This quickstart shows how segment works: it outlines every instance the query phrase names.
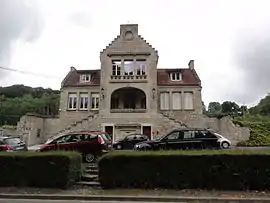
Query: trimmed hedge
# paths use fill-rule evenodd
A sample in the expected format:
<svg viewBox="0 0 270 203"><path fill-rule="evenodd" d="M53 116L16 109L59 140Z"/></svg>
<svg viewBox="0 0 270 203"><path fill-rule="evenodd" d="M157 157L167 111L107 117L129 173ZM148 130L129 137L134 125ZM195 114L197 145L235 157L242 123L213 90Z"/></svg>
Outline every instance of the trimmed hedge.
<svg viewBox="0 0 270 203"><path fill-rule="evenodd" d="M138 188L151 189L156 188L179 189L212 189L235 190L261 190L270 189L270 151L217 150L208 151L172 151L142 152L128 151L110 153L102 157L98 162L99 170L99 180L103 188Z"/></svg>
<svg viewBox="0 0 270 203"><path fill-rule="evenodd" d="M42 187L62 188L66 188L70 186L81 178L81 172L82 158L80 154L75 152L39 152L9 153L5 152L0 154L0 186Z"/></svg>

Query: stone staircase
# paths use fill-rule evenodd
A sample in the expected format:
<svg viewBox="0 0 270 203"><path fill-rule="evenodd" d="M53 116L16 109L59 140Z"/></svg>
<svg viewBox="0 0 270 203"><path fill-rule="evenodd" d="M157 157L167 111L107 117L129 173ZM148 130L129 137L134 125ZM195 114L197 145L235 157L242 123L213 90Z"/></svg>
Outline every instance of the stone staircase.
<svg viewBox="0 0 270 203"><path fill-rule="evenodd" d="M97 163L92 163L90 164L86 164L85 167L82 177L81 181L76 183L78 184L76 185L92 187L96 188L100 188L100 184L98 180L98 167Z"/></svg>
<svg viewBox="0 0 270 203"><path fill-rule="evenodd" d="M89 127L90 123L98 117L98 115L96 112L95 114L91 114L84 118L76 122L75 122L67 127L55 133L54 136L67 133L74 131L90 130L89 129ZM90 129L93 130L99 130L97 129Z"/></svg>
<svg viewBox="0 0 270 203"><path fill-rule="evenodd" d="M184 128L189 126L179 120L173 118L166 114L161 112L158 117L161 121L162 122L159 122L157 126L157 130L158 130L160 135L164 135L163 134L168 132L174 129L179 128Z"/></svg>

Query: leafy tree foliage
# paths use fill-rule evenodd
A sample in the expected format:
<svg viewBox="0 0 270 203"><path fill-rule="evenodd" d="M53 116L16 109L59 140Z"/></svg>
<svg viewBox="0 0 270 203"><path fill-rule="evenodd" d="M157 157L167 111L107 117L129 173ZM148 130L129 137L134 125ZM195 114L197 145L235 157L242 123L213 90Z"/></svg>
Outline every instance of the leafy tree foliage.
<svg viewBox="0 0 270 203"><path fill-rule="evenodd" d="M34 113L46 116L54 116L58 114L59 104L59 99L60 91L56 90L41 88L43 87L34 88L22 85L15 85L8 87L0 87L0 126L5 124L10 125L16 125L19 120L21 116L25 115L27 113Z"/></svg>
<svg viewBox="0 0 270 203"><path fill-rule="evenodd" d="M221 104L218 102L210 102L208 106L208 113L211 114L220 114L222 110Z"/></svg>

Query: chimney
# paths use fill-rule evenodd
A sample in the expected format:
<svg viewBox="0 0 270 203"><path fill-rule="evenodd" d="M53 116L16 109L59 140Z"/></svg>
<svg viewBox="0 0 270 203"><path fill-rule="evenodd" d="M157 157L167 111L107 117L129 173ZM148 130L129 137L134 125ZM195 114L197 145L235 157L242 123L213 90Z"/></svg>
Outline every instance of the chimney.
<svg viewBox="0 0 270 203"><path fill-rule="evenodd" d="M188 64L188 65L190 69L194 69L194 60L190 60Z"/></svg>
<svg viewBox="0 0 270 203"><path fill-rule="evenodd" d="M75 67L71 66L70 69L71 72L76 71Z"/></svg>

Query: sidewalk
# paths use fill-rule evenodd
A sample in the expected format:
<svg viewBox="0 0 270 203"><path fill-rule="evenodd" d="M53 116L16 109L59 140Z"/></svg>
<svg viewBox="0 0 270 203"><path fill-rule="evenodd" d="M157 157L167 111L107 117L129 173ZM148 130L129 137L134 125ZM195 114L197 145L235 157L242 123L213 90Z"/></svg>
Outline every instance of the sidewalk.
<svg viewBox="0 0 270 203"><path fill-rule="evenodd" d="M170 202L193 203L242 203L246 202L251 203L259 203L270 202L270 198L246 198L248 199L241 198L237 198L215 197L191 197L169 196L120 196L112 195L114 196L108 195L67 195L47 194L0 194L0 199L24 199L55 200L64 200L69 201L67 200L90 201L122 201L155 202Z"/></svg>

